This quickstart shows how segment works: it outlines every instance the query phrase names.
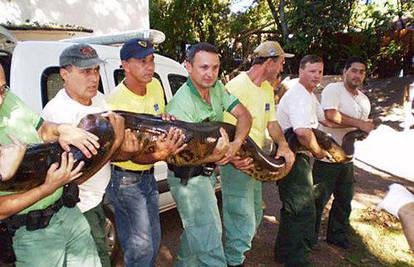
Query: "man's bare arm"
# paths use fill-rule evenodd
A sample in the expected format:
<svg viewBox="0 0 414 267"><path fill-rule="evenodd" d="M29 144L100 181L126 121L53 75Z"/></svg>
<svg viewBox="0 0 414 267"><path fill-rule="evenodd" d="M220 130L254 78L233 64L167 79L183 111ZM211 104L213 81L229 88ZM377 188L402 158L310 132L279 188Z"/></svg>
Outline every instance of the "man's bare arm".
<svg viewBox="0 0 414 267"><path fill-rule="evenodd" d="M239 150L244 141L249 133L252 123L252 117L249 111L239 102L233 109L230 113L237 119L235 136L233 141L229 143L230 147L226 153L224 158L217 162L217 164L222 165L226 164L230 161L232 157L234 157Z"/></svg>
<svg viewBox="0 0 414 267"><path fill-rule="evenodd" d="M277 143L278 147L276 158L282 157L285 158L286 163L286 167L284 167L290 170L293 165L295 160L295 156L293 152L290 149L287 143L281 128L278 122L277 121L273 121L268 123L267 128L271 137L273 141Z"/></svg>
<svg viewBox="0 0 414 267"><path fill-rule="evenodd" d="M82 151L83 154L88 158L92 156L97 154L97 148L99 148L98 137L84 130L69 124L58 124L46 121L44 121L38 131L39 136L46 142L51 142L58 141L62 147L65 151L69 151L70 149L69 145L73 145Z"/></svg>
<svg viewBox="0 0 414 267"><path fill-rule="evenodd" d="M74 160L72 154L64 152L62 155L60 165L56 163L52 164L47 173L45 182L41 185L23 193L18 193L0 196L0 220L4 219L19 212L51 194L57 189L82 175L81 170L85 163L81 162L74 169Z"/></svg>
<svg viewBox="0 0 414 267"><path fill-rule="evenodd" d="M372 121L369 120L367 121L351 117L342 113L335 109L327 109L323 112L325 113L325 118L330 121L339 125L347 127L355 127L369 133L370 131L374 129L374 125Z"/></svg>
<svg viewBox="0 0 414 267"><path fill-rule="evenodd" d="M294 130L294 131L297 136L299 142L309 150L316 158L321 159L325 157L326 153L319 145L313 132L312 129L308 128L298 128Z"/></svg>

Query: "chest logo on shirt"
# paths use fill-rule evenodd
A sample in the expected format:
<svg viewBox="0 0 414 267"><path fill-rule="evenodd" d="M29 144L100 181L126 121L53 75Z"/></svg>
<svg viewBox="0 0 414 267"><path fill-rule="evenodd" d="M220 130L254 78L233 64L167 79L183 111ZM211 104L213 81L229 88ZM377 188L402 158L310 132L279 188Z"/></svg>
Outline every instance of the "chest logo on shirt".
<svg viewBox="0 0 414 267"><path fill-rule="evenodd" d="M266 113L268 111L270 111L270 104L269 103L265 103L265 109Z"/></svg>
<svg viewBox="0 0 414 267"><path fill-rule="evenodd" d="M154 104L154 111L157 112L159 111L159 105L158 104Z"/></svg>

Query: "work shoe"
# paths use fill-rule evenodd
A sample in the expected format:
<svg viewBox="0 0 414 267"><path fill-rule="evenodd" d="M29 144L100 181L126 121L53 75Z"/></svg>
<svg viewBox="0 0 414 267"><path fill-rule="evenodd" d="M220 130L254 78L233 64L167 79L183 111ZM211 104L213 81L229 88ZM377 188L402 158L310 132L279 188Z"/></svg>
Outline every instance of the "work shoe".
<svg viewBox="0 0 414 267"><path fill-rule="evenodd" d="M344 249L350 249L352 247L351 243L347 240L337 241L333 241L327 240L327 243Z"/></svg>

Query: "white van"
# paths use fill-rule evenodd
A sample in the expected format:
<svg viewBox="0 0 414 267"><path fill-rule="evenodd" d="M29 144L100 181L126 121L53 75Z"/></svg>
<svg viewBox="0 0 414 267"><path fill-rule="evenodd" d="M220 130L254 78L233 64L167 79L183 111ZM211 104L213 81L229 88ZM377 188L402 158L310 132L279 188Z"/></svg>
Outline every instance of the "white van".
<svg viewBox="0 0 414 267"><path fill-rule="evenodd" d="M68 42L52 41L26 41L17 43L11 55L4 50L0 52L0 59L6 70L6 75L9 81L10 90L19 97L35 111L39 113L50 99L63 87L63 82L59 74L59 56L64 49L73 44ZM99 89L102 93L106 94L113 90L118 83L121 82L124 76L119 57L119 53L120 47L104 45L91 45L97 50L98 56L106 61L100 68L100 74L101 78ZM177 62L166 57L155 54L155 73L154 77L160 81L164 89L166 101L167 103L176 91L187 80L187 73L184 67ZM160 211L162 212L175 207L175 203L170 195L166 179L167 175L166 163L160 162L155 165L155 173L160 193Z"/></svg>

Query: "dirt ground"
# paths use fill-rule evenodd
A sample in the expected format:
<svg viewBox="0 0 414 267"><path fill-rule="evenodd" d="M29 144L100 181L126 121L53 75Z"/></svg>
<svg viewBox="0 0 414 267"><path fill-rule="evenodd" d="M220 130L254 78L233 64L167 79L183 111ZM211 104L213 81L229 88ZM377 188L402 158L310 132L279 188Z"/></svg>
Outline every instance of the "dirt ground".
<svg viewBox="0 0 414 267"><path fill-rule="evenodd" d="M413 76L402 79L395 78L379 81L372 81L363 89L370 99L372 104L372 116L381 118L383 123L391 127L397 131L402 131L401 123L404 119L403 114L403 101L406 97L405 87L414 80ZM363 209L374 207L382 198L388 189L388 185L395 183L399 183L406 186L411 189L414 189L414 180L410 177L400 177L381 169L382 165L373 166L369 166L358 160L355 161L356 171L355 196L352 204L354 208ZM251 267L280 266L273 261L274 255L274 244L278 227L278 222L280 205L277 186L273 183L264 184L264 200L267 205L265 212L265 219L258 232L253 243L253 248L247 255L246 266ZM349 257L356 249L360 249L363 241L357 237L352 240L353 245L353 249L347 251L328 245L325 241L326 218L330 206L329 202L324 213L323 225L321 229L319 246L312 251L310 259L315 266L356 266L355 262L350 262ZM383 265L373 256L363 259L359 266L379 266ZM414 144L414 134L411 139ZM275 203L275 205L269 205L269 203Z"/></svg>
<svg viewBox="0 0 414 267"><path fill-rule="evenodd" d="M264 219L253 242L252 250L246 254L245 267L262 267L281 266L274 262L274 244L278 228L279 210L281 206L278 194L278 189L275 183L265 183L263 187L264 201L266 206ZM414 186L414 180L409 177L401 177L393 174L386 170L381 170L381 166L370 166L361 161L355 160L356 178L355 196L352 204L354 209L363 209L374 207L383 197L391 183L399 183L413 190ZM373 109L372 113L374 117L381 117L382 122L397 131L402 131L401 123L403 119L402 112L402 105L404 96L404 89L414 78L414 76L401 79L396 78L368 83L364 90L371 100ZM326 217L330 204L329 202L325 211L320 234L320 241L316 249L312 251L310 259L314 266L386 266L373 255L366 255L355 262L351 257L357 250L366 249L362 238L354 232L352 239L353 248L346 251L327 244L324 240L324 231L326 227ZM174 210L162 215L163 238L160 252L157 262L157 266L172 266L174 258L177 252L181 228L178 213ZM409 266L405 263L398 266Z"/></svg>

